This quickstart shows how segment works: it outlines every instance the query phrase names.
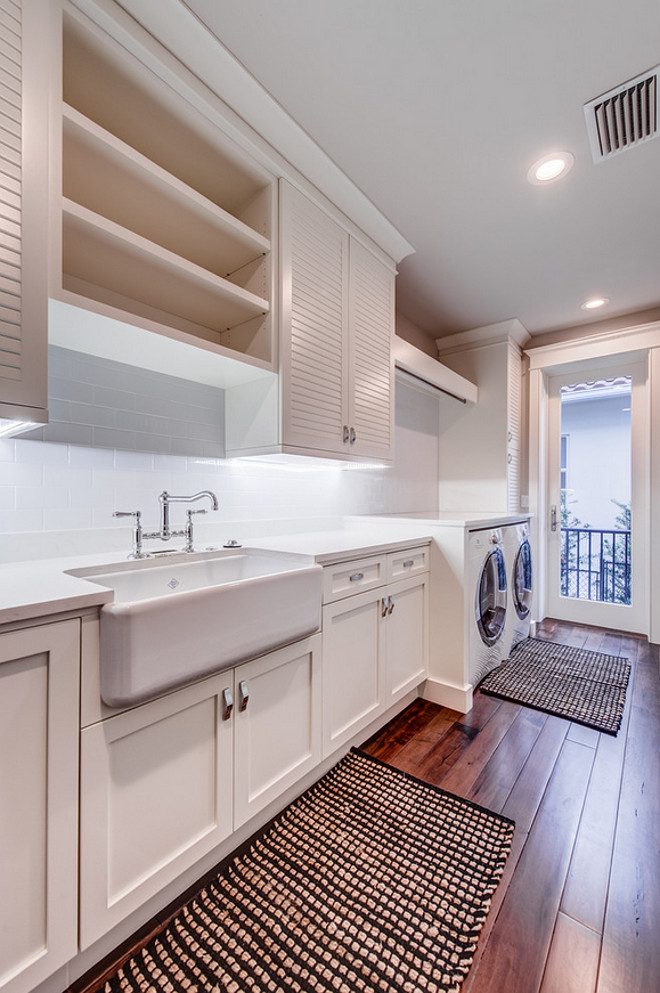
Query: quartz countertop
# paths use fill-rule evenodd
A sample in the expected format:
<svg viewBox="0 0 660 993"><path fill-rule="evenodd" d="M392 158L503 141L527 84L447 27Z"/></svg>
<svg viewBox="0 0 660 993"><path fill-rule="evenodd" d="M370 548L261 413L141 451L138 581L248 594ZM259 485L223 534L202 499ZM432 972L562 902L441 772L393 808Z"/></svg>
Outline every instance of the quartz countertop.
<svg viewBox="0 0 660 993"><path fill-rule="evenodd" d="M69 571L108 565L127 561L126 552L114 550L73 556L59 556L0 564L0 624L24 622L61 613L99 607L113 599L113 592L78 576L69 575ZM253 547L302 555L322 566L347 559L377 554L426 543L432 539L427 523L370 518L363 521L356 518L346 520L339 526L325 529L309 530L242 538L240 525L233 525L231 529L237 539L246 547ZM209 541L198 542L200 551L211 548ZM222 525L224 535L230 529Z"/></svg>

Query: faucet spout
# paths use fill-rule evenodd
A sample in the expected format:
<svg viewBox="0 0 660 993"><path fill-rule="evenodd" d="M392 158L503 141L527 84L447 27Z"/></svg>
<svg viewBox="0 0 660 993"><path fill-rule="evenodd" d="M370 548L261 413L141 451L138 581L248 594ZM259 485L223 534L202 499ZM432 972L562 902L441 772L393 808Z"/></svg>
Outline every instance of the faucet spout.
<svg viewBox="0 0 660 993"><path fill-rule="evenodd" d="M210 500L214 511L219 509L218 499L213 491L208 490L204 490L189 496L179 495L172 495L165 490L159 496L159 501L161 504L161 538L166 541L171 535L169 509L170 504L175 502L192 503L207 496Z"/></svg>

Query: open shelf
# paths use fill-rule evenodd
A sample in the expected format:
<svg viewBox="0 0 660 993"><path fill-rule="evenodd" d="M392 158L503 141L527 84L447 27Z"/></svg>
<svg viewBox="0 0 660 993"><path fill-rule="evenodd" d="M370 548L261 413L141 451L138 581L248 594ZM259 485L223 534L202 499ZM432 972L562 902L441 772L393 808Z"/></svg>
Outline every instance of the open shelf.
<svg viewBox="0 0 660 993"><path fill-rule="evenodd" d="M63 118L63 196L224 278L270 253L270 241L218 206L73 109L65 106Z"/></svg>
<svg viewBox="0 0 660 993"><path fill-rule="evenodd" d="M63 275L111 290L130 300L155 307L166 313L183 317L218 333L268 313L268 301L225 280L79 205L65 199L63 203Z"/></svg>
<svg viewBox="0 0 660 993"><path fill-rule="evenodd" d="M61 284L52 295L68 302L158 332L178 331L185 340L210 343L274 367L276 359L272 313L274 266L272 242L276 236L276 182L209 119L87 17L71 9L63 14L63 69L61 213Z"/></svg>

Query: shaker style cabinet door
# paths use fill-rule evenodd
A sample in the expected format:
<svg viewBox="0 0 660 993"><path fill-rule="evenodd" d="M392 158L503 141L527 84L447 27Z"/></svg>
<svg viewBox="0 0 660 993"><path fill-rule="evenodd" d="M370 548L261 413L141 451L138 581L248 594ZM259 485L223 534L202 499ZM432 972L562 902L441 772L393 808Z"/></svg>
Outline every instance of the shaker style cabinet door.
<svg viewBox="0 0 660 993"><path fill-rule="evenodd" d="M231 834L233 817L232 786L233 748L232 720L227 718L224 690L233 691L233 670L227 671L84 728L81 734L81 916L80 943L83 950L127 916Z"/></svg>
<svg viewBox="0 0 660 993"><path fill-rule="evenodd" d="M0 989L5 993L27 993L75 955L77 948L78 733L80 621L73 619L0 634L0 881Z"/></svg>
<svg viewBox="0 0 660 993"><path fill-rule="evenodd" d="M235 828L239 827L314 768L321 759L321 635L314 636L239 666L235 674L235 768L234 785L235 807Z"/></svg>

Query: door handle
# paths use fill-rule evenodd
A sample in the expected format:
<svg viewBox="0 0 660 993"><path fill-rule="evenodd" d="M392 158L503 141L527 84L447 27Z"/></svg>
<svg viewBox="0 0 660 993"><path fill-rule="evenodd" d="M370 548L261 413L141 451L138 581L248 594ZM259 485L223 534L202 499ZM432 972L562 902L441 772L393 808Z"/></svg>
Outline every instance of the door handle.
<svg viewBox="0 0 660 993"><path fill-rule="evenodd" d="M249 699L249 690L248 686L247 681L243 680L239 684L239 696L240 700L239 709L242 712L246 710L248 705Z"/></svg>
<svg viewBox="0 0 660 993"><path fill-rule="evenodd" d="M556 532L557 530L557 509L556 505L551 505L550 521L550 525L551 531Z"/></svg>

